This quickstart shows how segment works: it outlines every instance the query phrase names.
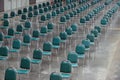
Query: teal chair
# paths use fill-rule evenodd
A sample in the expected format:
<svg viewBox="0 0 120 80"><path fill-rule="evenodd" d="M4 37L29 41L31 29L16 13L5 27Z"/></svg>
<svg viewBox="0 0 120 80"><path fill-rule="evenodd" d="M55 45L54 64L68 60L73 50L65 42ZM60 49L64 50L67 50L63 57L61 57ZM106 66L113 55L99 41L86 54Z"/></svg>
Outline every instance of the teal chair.
<svg viewBox="0 0 120 80"><path fill-rule="evenodd" d="M41 15L41 20L40 18L41 21L40 22L42 23L46 21L46 16L45 15Z"/></svg>
<svg viewBox="0 0 120 80"><path fill-rule="evenodd" d="M43 14L44 13L44 9L42 8L39 9L39 14Z"/></svg>
<svg viewBox="0 0 120 80"><path fill-rule="evenodd" d="M56 11L52 11L52 17L56 17L57 15Z"/></svg>
<svg viewBox="0 0 120 80"><path fill-rule="evenodd" d="M71 25L72 31L74 33L77 31L78 25L75 23Z"/></svg>
<svg viewBox="0 0 120 80"><path fill-rule="evenodd" d="M62 80L62 76L58 73L56 72L54 72L50 74L50 80Z"/></svg>
<svg viewBox="0 0 120 80"><path fill-rule="evenodd" d="M60 9L56 9L57 16L58 15L60 14Z"/></svg>
<svg viewBox="0 0 120 80"><path fill-rule="evenodd" d="M21 15L21 20L19 21L23 22L27 20L27 16L24 14Z"/></svg>
<svg viewBox="0 0 120 80"><path fill-rule="evenodd" d="M20 16L22 14L22 10L20 8L17 12L17 16Z"/></svg>
<svg viewBox="0 0 120 80"><path fill-rule="evenodd" d="M48 7L45 7L44 10L44 12L48 12Z"/></svg>
<svg viewBox="0 0 120 80"><path fill-rule="evenodd" d="M40 74L41 69L40 71L41 68L39 67L41 67L42 59L42 54L43 52L39 49L35 49L33 52L33 56L31 60L30 60L32 64L31 65L31 71L33 71L34 72L35 70L35 73ZM37 66L36 67L36 65L37 65ZM37 73L37 72L38 72L39 73Z"/></svg>
<svg viewBox="0 0 120 80"><path fill-rule="evenodd" d="M66 78L70 78L71 77L72 69L72 65L70 61L62 61L60 65L60 69L61 75L63 79Z"/></svg>
<svg viewBox="0 0 120 80"><path fill-rule="evenodd" d="M52 18L52 17L51 13L47 13L46 17L48 21Z"/></svg>
<svg viewBox="0 0 120 80"><path fill-rule="evenodd" d="M2 24L2 26L0 26L1 29L7 29L8 28L10 23L9 24L9 20L4 20Z"/></svg>
<svg viewBox="0 0 120 80"><path fill-rule="evenodd" d="M16 69L14 68L10 68L12 67L8 68L5 70L5 73L4 80L12 80L10 79L14 80L17 80L17 76Z"/></svg>
<svg viewBox="0 0 120 80"><path fill-rule="evenodd" d="M78 55L78 58L85 58L85 46L83 45L78 44L75 49L75 51Z"/></svg>
<svg viewBox="0 0 120 80"><path fill-rule="evenodd" d="M60 11L60 13L63 13L65 11L63 6L62 8L61 6Z"/></svg>
<svg viewBox="0 0 120 80"><path fill-rule="evenodd" d="M31 44L31 36L28 34L24 34L23 39L22 46L30 46Z"/></svg>
<svg viewBox="0 0 120 80"><path fill-rule="evenodd" d="M15 38L20 39L21 39L23 31L23 26L20 24L18 24L16 28L15 34Z"/></svg>
<svg viewBox="0 0 120 80"><path fill-rule="evenodd" d="M3 21L9 18L9 17L8 13L4 13L3 16L4 17L0 19L3 20Z"/></svg>
<svg viewBox="0 0 120 80"><path fill-rule="evenodd" d="M95 39L97 39L98 35L98 30L96 29L94 29L90 31L92 32L90 33L94 34Z"/></svg>
<svg viewBox="0 0 120 80"><path fill-rule="evenodd" d="M86 38L90 40L90 44L93 45L94 45L95 38L94 34L87 34L87 37Z"/></svg>
<svg viewBox="0 0 120 80"><path fill-rule="evenodd" d="M66 17L65 16L61 16L60 19L58 30L58 32L64 31L65 29Z"/></svg>
<svg viewBox="0 0 120 80"><path fill-rule="evenodd" d="M61 42L66 42L67 38L68 37L66 32L62 32L58 35L60 36Z"/></svg>
<svg viewBox="0 0 120 80"><path fill-rule="evenodd" d="M83 25L84 25L86 20L84 19L86 18L80 18L80 24Z"/></svg>
<svg viewBox="0 0 120 80"><path fill-rule="evenodd" d="M52 49L52 44L49 42L44 42L43 45L43 55L50 56L52 55L52 51L51 53Z"/></svg>
<svg viewBox="0 0 120 80"><path fill-rule="evenodd" d="M54 9L58 6L55 4L53 4L52 7Z"/></svg>
<svg viewBox="0 0 120 80"><path fill-rule="evenodd" d="M31 22L29 21L25 21L24 26L24 30L29 30L31 27Z"/></svg>
<svg viewBox="0 0 120 80"><path fill-rule="evenodd" d="M27 8L23 8L23 12L24 14L28 12L28 9Z"/></svg>
<svg viewBox="0 0 120 80"><path fill-rule="evenodd" d="M6 69L6 66L7 65L6 62L9 56L8 52L9 53L9 50L7 46L2 46L2 47L0 47L0 65L3 65L3 66L1 66L1 70L5 70ZM3 67L3 68L2 68Z"/></svg>
<svg viewBox="0 0 120 80"><path fill-rule="evenodd" d="M49 6L50 4L50 2L46 2L46 5Z"/></svg>
<svg viewBox="0 0 120 80"><path fill-rule="evenodd" d="M16 13L13 11L11 11L10 16L10 18L12 18L16 16Z"/></svg>
<svg viewBox="0 0 120 80"><path fill-rule="evenodd" d="M54 28L54 24L52 22L48 22L47 26L48 32L52 32L52 31Z"/></svg>
<svg viewBox="0 0 120 80"><path fill-rule="evenodd" d="M52 10L52 6L48 6L48 9L49 11Z"/></svg>
<svg viewBox="0 0 120 80"><path fill-rule="evenodd" d="M16 71L19 76L19 80L23 80L25 76L26 80L27 79L30 79L29 75L31 67L31 64L29 63L31 63L29 58L27 57L23 57L25 58L21 58L20 67L21 68L16 70ZM26 78L26 77L27 77L28 78Z"/></svg>
<svg viewBox="0 0 120 80"><path fill-rule="evenodd" d="M66 16L66 20L69 21L70 19L70 15L68 14L64 15Z"/></svg>
<svg viewBox="0 0 120 80"><path fill-rule="evenodd" d="M90 40L88 39L84 39L86 40L82 40L82 43L85 47L86 52L87 51L90 50Z"/></svg>
<svg viewBox="0 0 120 80"><path fill-rule="evenodd" d="M29 12L33 11L33 7L31 6L29 6L28 10Z"/></svg>
<svg viewBox="0 0 120 80"><path fill-rule="evenodd" d="M40 36L44 36L47 35L48 30L47 27L48 26L42 26L40 30Z"/></svg>
<svg viewBox="0 0 120 80"><path fill-rule="evenodd" d="M38 16L39 13L38 10L34 10L33 15L34 13L34 17Z"/></svg>
<svg viewBox="0 0 120 80"><path fill-rule="evenodd" d="M8 39L13 38L15 33L14 28L8 28L7 35L4 36L4 38Z"/></svg>
<svg viewBox="0 0 120 80"><path fill-rule="evenodd" d="M70 61L73 68L78 67L78 55L74 52L69 52L67 57L68 58L66 59Z"/></svg>
<svg viewBox="0 0 120 80"><path fill-rule="evenodd" d="M61 41L59 36L55 36L57 37L53 37L52 42L52 47L56 49L60 48L60 43Z"/></svg>
<svg viewBox="0 0 120 80"><path fill-rule="evenodd" d="M70 36L71 38L73 31L72 33L72 28L71 27L67 27L69 28L65 28L67 29L65 30L69 38Z"/></svg>
<svg viewBox="0 0 120 80"><path fill-rule="evenodd" d="M102 26L106 26L108 22L107 19L101 19L101 24Z"/></svg>
<svg viewBox="0 0 120 80"><path fill-rule="evenodd" d="M95 26L94 29L98 29L97 30L100 35L101 32L101 28L99 26Z"/></svg>
<svg viewBox="0 0 120 80"><path fill-rule="evenodd" d="M46 7L46 3L45 2L41 4L43 5L41 6Z"/></svg>
<svg viewBox="0 0 120 80"><path fill-rule="evenodd" d="M26 15L28 15L27 18L30 19L33 17L33 13L31 12L30 12Z"/></svg>
<svg viewBox="0 0 120 80"><path fill-rule="evenodd" d="M38 8L42 8L42 4L38 4Z"/></svg>
<svg viewBox="0 0 120 80"><path fill-rule="evenodd" d="M37 10L38 8L37 4L36 6L35 4L33 7L34 10Z"/></svg>

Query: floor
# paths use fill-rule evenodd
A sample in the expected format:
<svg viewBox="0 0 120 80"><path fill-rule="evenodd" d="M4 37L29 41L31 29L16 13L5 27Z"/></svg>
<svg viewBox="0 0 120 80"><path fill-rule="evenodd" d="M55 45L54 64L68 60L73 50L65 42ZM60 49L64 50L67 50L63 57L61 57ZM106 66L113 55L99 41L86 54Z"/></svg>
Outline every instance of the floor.
<svg viewBox="0 0 120 80"><path fill-rule="evenodd" d="M120 56L119 51L120 51L119 47L120 43L120 29L119 25L120 25L119 21L120 19L120 15L119 11L116 13L115 13L114 17L111 22L110 26L107 26L107 31L105 32L103 28L102 33L99 38L95 40L96 45L92 46L91 47L90 51L89 51L85 53L90 53L91 55L90 59L87 59L86 64L83 66L82 64L77 68L73 69L72 74L72 75L71 79L68 79L69 80L120 80L120 62L119 64ZM41 65L41 73L36 73L38 72L37 65L34 65L35 67L34 71L30 73L30 79L24 79L27 80L49 80L49 76L51 73L52 72L59 72L60 66L61 61L66 60L66 56L68 52L76 50L75 49L75 47L76 45L81 43L81 40L85 38L83 31L81 31L78 38L78 33L74 34L73 37L67 40L66 44L61 44L62 47L59 50L57 56L55 55L53 55L52 62L49 62L47 59L47 57L43 57L43 61ZM108 10L104 9L99 15L97 19L93 22L95 23L91 25L87 24L86 26L91 26L91 27L95 25L100 25L100 21L103 16ZM32 57L32 52L34 49L34 47L32 45L29 52L23 51L20 52L22 57L28 55L26 56ZM11 64L9 65L12 67L19 68L19 61L9 59L8 62L9 60ZM0 80L4 80L4 70L1 70L0 75ZM108 9L113 7L115 4L116 3L112 2ZM94 9L95 6L99 6L97 5L96 5L90 9L88 10ZM69 40L71 40L71 43L69 43ZM55 50L51 51L54 52L55 52ZM49 40L51 40L50 38ZM82 60L80 61L82 62ZM69 45L70 44L72 45Z"/></svg>

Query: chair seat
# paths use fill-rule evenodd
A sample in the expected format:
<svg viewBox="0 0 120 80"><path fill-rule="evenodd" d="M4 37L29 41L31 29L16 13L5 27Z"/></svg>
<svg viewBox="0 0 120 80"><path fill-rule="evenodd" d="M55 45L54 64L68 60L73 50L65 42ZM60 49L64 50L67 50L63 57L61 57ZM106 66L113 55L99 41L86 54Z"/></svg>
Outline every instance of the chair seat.
<svg viewBox="0 0 120 80"><path fill-rule="evenodd" d="M40 33L40 36L46 36L48 34L46 33Z"/></svg>
<svg viewBox="0 0 120 80"><path fill-rule="evenodd" d="M30 43L22 43L22 46L30 46Z"/></svg>
<svg viewBox="0 0 120 80"><path fill-rule="evenodd" d="M72 65L72 67L78 67L78 63L71 63Z"/></svg>
<svg viewBox="0 0 120 80"><path fill-rule="evenodd" d="M94 42L90 42L91 46L92 45L96 44Z"/></svg>
<svg viewBox="0 0 120 80"><path fill-rule="evenodd" d="M42 62L42 60L37 59L33 59L32 58L31 63L36 64L38 64Z"/></svg>
<svg viewBox="0 0 120 80"><path fill-rule="evenodd" d="M48 29L48 32L52 32L53 29Z"/></svg>
<svg viewBox="0 0 120 80"><path fill-rule="evenodd" d="M7 60L8 57L4 56L0 56L0 60Z"/></svg>
<svg viewBox="0 0 120 80"><path fill-rule="evenodd" d="M21 18L20 22L24 22L28 20L22 20Z"/></svg>
<svg viewBox="0 0 120 80"><path fill-rule="evenodd" d="M47 51L43 51L43 55L47 55L48 56L52 54L52 52Z"/></svg>
<svg viewBox="0 0 120 80"><path fill-rule="evenodd" d="M0 26L1 29L7 29L9 27L7 26Z"/></svg>
<svg viewBox="0 0 120 80"><path fill-rule="evenodd" d="M10 49L9 52L19 52L19 49Z"/></svg>
<svg viewBox="0 0 120 80"><path fill-rule="evenodd" d="M86 51L90 50L90 48L85 48L85 52Z"/></svg>
<svg viewBox="0 0 120 80"><path fill-rule="evenodd" d="M22 30L29 30L31 28L25 28Z"/></svg>
<svg viewBox="0 0 120 80"><path fill-rule="evenodd" d="M59 24L65 24L67 22L59 22Z"/></svg>
<svg viewBox="0 0 120 80"><path fill-rule="evenodd" d="M60 48L60 46L58 45L52 45L52 47L56 49Z"/></svg>
<svg viewBox="0 0 120 80"><path fill-rule="evenodd" d="M15 32L15 34L22 34L22 32Z"/></svg>
<svg viewBox="0 0 120 80"><path fill-rule="evenodd" d="M61 73L62 78L70 78L71 76L71 74L69 73Z"/></svg>
<svg viewBox="0 0 120 80"><path fill-rule="evenodd" d="M85 56L85 54L78 54L78 58L84 58Z"/></svg>
<svg viewBox="0 0 120 80"><path fill-rule="evenodd" d="M21 74L28 74L30 71L31 70L21 69L16 71L18 72L16 73Z"/></svg>
<svg viewBox="0 0 120 80"><path fill-rule="evenodd" d="M32 37L31 40L36 41L40 40L39 39L39 38Z"/></svg>
<svg viewBox="0 0 120 80"><path fill-rule="evenodd" d="M61 42L65 43L67 41L65 40L61 40Z"/></svg>
<svg viewBox="0 0 120 80"><path fill-rule="evenodd" d="M3 37L5 38L13 38L13 36L7 35L5 36Z"/></svg>

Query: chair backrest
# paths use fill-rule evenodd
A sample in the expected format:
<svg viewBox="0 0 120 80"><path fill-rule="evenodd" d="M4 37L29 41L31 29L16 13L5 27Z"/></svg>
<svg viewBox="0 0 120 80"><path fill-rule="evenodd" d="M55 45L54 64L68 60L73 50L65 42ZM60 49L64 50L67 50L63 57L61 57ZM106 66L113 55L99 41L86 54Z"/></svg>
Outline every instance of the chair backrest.
<svg viewBox="0 0 120 80"><path fill-rule="evenodd" d="M5 75L4 80L17 80L17 74L15 69L13 68L7 68L5 72Z"/></svg>
<svg viewBox="0 0 120 80"><path fill-rule="evenodd" d="M22 13L22 10L20 8L17 13L19 15L23 14Z"/></svg>
<svg viewBox="0 0 120 80"><path fill-rule="evenodd" d="M8 35L10 36L14 36L14 29L13 28L9 28L8 31Z"/></svg>
<svg viewBox="0 0 120 80"><path fill-rule="evenodd" d="M40 59L41 61L42 57L42 51L39 49L35 49L33 52L33 59Z"/></svg>
<svg viewBox="0 0 120 80"><path fill-rule="evenodd" d="M12 48L15 49L20 49L21 45L21 41L19 39L15 39L14 41L13 39Z"/></svg>
<svg viewBox="0 0 120 80"><path fill-rule="evenodd" d="M68 60L72 63L77 63L78 59L78 55L74 52L69 52L68 57L67 55L67 60Z"/></svg>
<svg viewBox="0 0 120 80"><path fill-rule="evenodd" d="M94 29L90 31L92 32L90 33L94 34L95 37L99 36L98 35L98 33L97 29Z"/></svg>
<svg viewBox="0 0 120 80"><path fill-rule="evenodd" d="M42 8L40 8L39 11L40 14L44 13L44 9Z"/></svg>
<svg viewBox="0 0 120 80"><path fill-rule="evenodd" d="M22 20L26 20L27 18L28 17L24 14L22 14L21 18Z"/></svg>
<svg viewBox="0 0 120 80"><path fill-rule="evenodd" d="M66 22L66 18L67 17L63 16L60 18L60 22Z"/></svg>
<svg viewBox="0 0 120 80"><path fill-rule="evenodd" d="M23 8L23 13L25 13L29 10L27 8Z"/></svg>
<svg viewBox="0 0 120 80"><path fill-rule="evenodd" d="M8 13L4 13L3 18L6 19L8 18Z"/></svg>
<svg viewBox="0 0 120 80"><path fill-rule="evenodd" d="M40 33L47 33L48 31L47 26L42 26L40 30Z"/></svg>
<svg viewBox="0 0 120 80"><path fill-rule="evenodd" d="M38 4L38 7L41 8L42 8L42 4Z"/></svg>
<svg viewBox="0 0 120 80"><path fill-rule="evenodd" d="M70 61L62 61L60 65L60 72L67 73L71 73L72 71L72 66Z"/></svg>
<svg viewBox="0 0 120 80"><path fill-rule="evenodd" d="M28 18L32 18L33 17L33 13L31 12L28 13Z"/></svg>
<svg viewBox="0 0 120 80"><path fill-rule="evenodd" d="M43 47L43 51L51 51L52 49L52 44L49 42L44 42Z"/></svg>
<svg viewBox="0 0 120 80"><path fill-rule="evenodd" d="M33 11L33 7L31 6L29 6L28 11Z"/></svg>
<svg viewBox="0 0 120 80"><path fill-rule="evenodd" d="M67 33L65 32L61 32L59 36L60 36L61 40L66 40L67 38Z"/></svg>
<svg viewBox="0 0 120 80"><path fill-rule="evenodd" d="M30 21L26 21L24 25L25 28L31 28L31 22Z"/></svg>
<svg viewBox="0 0 120 80"><path fill-rule="evenodd" d="M0 33L0 41L3 41L4 39L4 35L1 31Z"/></svg>
<svg viewBox="0 0 120 80"><path fill-rule="evenodd" d="M31 36L27 34L26 33L23 37L23 42L26 43L30 43L31 41Z"/></svg>
<svg viewBox="0 0 120 80"><path fill-rule="evenodd" d="M32 37L37 38L39 38L40 33L39 30L33 30L32 35Z"/></svg>
<svg viewBox="0 0 120 80"><path fill-rule="evenodd" d="M10 17L15 17L16 14L13 10L10 14Z"/></svg>
<svg viewBox="0 0 120 80"><path fill-rule="evenodd" d="M90 40L88 39L84 39L86 40L82 40L82 44L86 47L84 48L89 48L90 46Z"/></svg>
<svg viewBox="0 0 120 80"><path fill-rule="evenodd" d="M65 30L67 34L68 35L72 35L72 28L71 27L67 27L69 28L65 28L67 29Z"/></svg>
<svg viewBox="0 0 120 80"><path fill-rule="evenodd" d="M46 16L44 15L41 16L41 21L46 21Z"/></svg>
<svg viewBox="0 0 120 80"><path fill-rule="evenodd" d="M90 41L90 42L94 42L94 38L95 40L94 35L95 34L90 33L92 34L87 34L87 39L91 40Z"/></svg>
<svg viewBox="0 0 120 80"><path fill-rule="evenodd" d="M78 44L76 47L75 52L78 54L84 54L85 52L85 46L83 45Z"/></svg>
<svg viewBox="0 0 120 80"><path fill-rule="evenodd" d="M20 24L18 24L16 28L17 33L18 32L22 32L23 30L23 26Z"/></svg>
<svg viewBox="0 0 120 80"><path fill-rule="evenodd" d="M4 20L3 22L3 26L9 26L9 20Z"/></svg>
<svg viewBox="0 0 120 80"><path fill-rule="evenodd" d="M38 11L39 10L34 10L34 16L37 16L39 14Z"/></svg>
<svg viewBox="0 0 120 80"><path fill-rule="evenodd" d="M74 23L74 24L71 25L72 30L73 32L77 31L77 29L78 25Z"/></svg>
<svg viewBox="0 0 120 80"><path fill-rule="evenodd" d="M101 28L99 26L95 26L94 29L97 29L98 32L101 33Z"/></svg>
<svg viewBox="0 0 120 80"><path fill-rule="evenodd" d="M38 6L36 5L34 5L33 9L36 10L38 9Z"/></svg>
<svg viewBox="0 0 120 80"><path fill-rule="evenodd" d="M51 19L52 16L51 13L47 13L46 17L48 20Z"/></svg>
<svg viewBox="0 0 120 80"><path fill-rule="evenodd" d="M60 38L61 37L57 36L53 38L52 43L54 45L55 45L59 46L60 44Z"/></svg>
<svg viewBox="0 0 120 80"><path fill-rule="evenodd" d="M20 67L21 68L26 69L30 69L30 59L26 57L25 58L21 58Z"/></svg>
<svg viewBox="0 0 120 80"><path fill-rule="evenodd" d="M8 49L9 51L8 47L4 46L0 47L0 56L8 56Z"/></svg>
<svg viewBox="0 0 120 80"><path fill-rule="evenodd" d="M50 80L62 80L62 78L60 74L56 72L52 72L54 73L51 73L50 78Z"/></svg>
<svg viewBox="0 0 120 80"><path fill-rule="evenodd" d="M50 22L47 24L48 31L49 29L53 29L54 28L54 24Z"/></svg>

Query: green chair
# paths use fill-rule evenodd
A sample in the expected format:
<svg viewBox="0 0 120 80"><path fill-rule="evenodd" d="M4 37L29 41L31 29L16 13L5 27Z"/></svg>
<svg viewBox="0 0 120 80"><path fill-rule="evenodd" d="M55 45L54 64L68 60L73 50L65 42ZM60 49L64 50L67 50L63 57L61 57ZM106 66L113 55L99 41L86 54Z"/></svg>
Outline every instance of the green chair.
<svg viewBox="0 0 120 80"><path fill-rule="evenodd" d="M9 24L9 20L4 20L2 24L2 26L0 26L1 29L7 29L8 28L10 23Z"/></svg>
<svg viewBox="0 0 120 80"><path fill-rule="evenodd" d="M22 10L20 8L17 12L17 16L21 15L22 14Z"/></svg>
<svg viewBox="0 0 120 80"><path fill-rule="evenodd" d="M38 8L37 4L36 6L35 4L33 7L34 10L37 10Z"/></svg>
<svg viewBox="0 0 120 80"><path fill-rule="evenodd" d="M81 25L85 24L85 20L86 22L85 18L80 18L80 23Z"/></svg>
<svg viewBox="0 0 120 80"><path fill-rule="evenodd" d="M44 13L44 9L42 8L39 9L39 14L43 14Z"/></svg>
<svg viewBox="0 0 120 80"><path fill-rule="evenodd" d="M15 33L14 28L8 28L7 36L6 34L4 37L4 38L11 39L9 38L13 38Z"/></svg>
<svg viewBox="0 0 120 80"><path fill-rule="evenodd" d="M48 6L48 9L49 11L52 10L52 6Z"/></svg>
<svg viewBox="0 0 120 80"><path fill-rule="evenodd" d="M7 60L8 58L8 56L9 50L7 46L4 46L0 47L0 60ZM5 68L5 65L4 66Z"/></svg>
<svg viewBox="0 0 120 80"><path fill-rule="evenodd" d="M66 32L62 32L59 34L61 41L62 42L66 42L67 38L67 33Z"/></svg>
<svg viewBox="0 0 120 80"><path fill-rule="evenodd" d="M50 20L52 16L51 13L47 13L46 17L48 21L49 20Z"/></svg>
<svg viewBox="0 0 120 80"><path fill-rule="evenodd" d="M61 14L60 13L60 9L57 9L56 12L57 15Z"/></svg>
<svg viewBox="0 0 120 80"><path fill-rule="evenodd" d="M63 7L60 8L60 13L63 13L65 11Z"/></svg>
<svg viewBox="0 0 120 80"><path fill-rule="evenodd" d="M40 34L39 30L34 30L33 29L32 36L31 40L35 40L35 41L39 40L39 36Z"/></svg>
<svg viewBox="0 0 120 80"><path fill-rule="evenodd" d="M70 15L68 14L64 15L66 16L66 20L69 21L70 19Z"/></svg>
<svg viewBox="0 0 120 80"><path fill-rule="evenodd" d="M77 30L78 25L75 23L71 25L72 31L74 34Z"/></svg>
<svg viewBox="0 0 120 80"><path fill-rule="evenodd" d="M48 32L51 32L53 30L54 26L55 25L51 22L48 22L47 26Z"/></svg>
<svg viewBox="0 0 120 80"><path fill-rule="evenodd" d="M52 50L52 44L49 42L44 42L43 45L43 55L45 55L49 56L53 53L51 52Z"/></svg>
<svg viewBox="0 0 120 80"><path fill-rule="evenodd" d="M52 47L56 49L60 48L60 43L61 41L59 36L55 36L57 37L53 37L52 42Z"/></svg>
<svg viewBox="0 0 120 80"><path fill-rule="evenodd" d="M50 4L50 2L46 2L46 5L49 6Z"/></svg>
<svg viewBox="0 0 120 80"><path fill-rule="evenodd" d="M18 24L16 28L16 30L15 34L22 34L23 30L23 26L20 24Z"/></svg>
<svg viewBox="0 0 120 80"><path fill-rule="evenodd" d="M94 45L94 43L95 39L94 34L87 34L87 37L86 38L90 40L90 44Z"/></svg>
<svg viewBox="0 0 120 80"><path fill-rule="evenodd" d="M16 16L16 13L13 11L11 11L10 16L10 18L12 18Z"/></svg>
<svg viewBox="0 0 120 80"><path fill-rule="evenodd" d="M44 36L47 35L48 30L47 27L48 26L42 26L40 30L40 36Z"/></svg>
<svg viewBox="0 0 120 80"><path fill-rule="evenodd" d="M97 30L100 35L101 32L101 28L99 26L95 26L94 29L98 29Z"/></svg>
<svg viewBox="0 0 120 80"><path fill-rule="evenodd" d="M72 67L78 67L78 55L74 52L69 52L67 57L67 61L68 59L71 63Z"/></svg>
<svg viewBox="0 0 120 80"><path fill-rule="evenodd" d="M62 61L60 65L60 69L61 75L63 79L66 78L70 78L71 76L72 70L72 66L70 61Z"/></svg>
<svg viewBox="0 0 120 80"><path fill-rule="evenodd" d="M29 12L33 11L33 7L31 6L29 6L28 10Z"/></svg>
<svg viewBox="0 0 120 80"><path fill-rule="evenodd" d="M38 16L39 13L38 10L34 10L33 15L34 13L34 17Z"/></svg>
<svg viewBox="0 0 120 80"><path fill-rule="evenodd" d="M46 3L45 2L41 4L43 5L41 6L46 7Z"/></svg>
<svg viewBox="0 0 120 80"><path fill-rule="evenodd" d="M12 68L7 68L5 71L5 73L4 80L12 80L10 79L14 80L18 80L17 79L16 69Z"/></svg>
<svg viewBox="0 0 120 80"><path fill-rule="evenodd" d="M101 25L103 26L107 25L108 21L107 23L107 19L101 19Z"/></svg>
<svg viewBox="0 0 120 80"><path fill-rule="evenodd" d="M24 14L21 15L21 20L19 21L23 22L27 20L27 16Z"/></svg>
<svg viewBox="0 0 120 80"><path fill-rule="evenodd" d="M65 16L61 16L60 19L60 24L62 24L66 22L66 17Z"/></svg>
<svg viewBox="0 0 120 80"><path fill-rule="evenodd" d="M20 67L21 68L16 70L16 71L19 76L19 80L23 80L23 76L25 76L26 79L31 79L29 77L30 70L31 68L31 64L29 63L31 63L29 58L27 57L23 57L25 58L21 58ZM20 77L20 75L21 75L21 76ZM26 78L26 77L27 77L28 78Z"/></svg>
<svg viewBox="0 0 120 80"><path fill-rule="evenodd" d="M86 46L85 47L86 52L87 51L90 50L90 40L88 39L84 39L86 40L82 40L82 45Z"/></svg>
<svg viewBox="0 0 120 80"><path fill-rule="evenodd" d="M33 58L30 60L32 64L31 65L31 71L35 72L34 71L36 72L34 73L39 72L36 74L40 74L40 67L42 66L40 66L42 62L42 54L43 52L39 49L35 49L33 52ZM39 66L34 66L37 65Z"/></svg>
<svg viewBox="0 0 120 80"><path fill-rule="evenodd" d="M85 46L83 45L78 44L75 49L75 51L78 55L78 58L85 58Z"/></svg>
<svg viewBox="0 0 120 80"><path fill-rule="evenodd" d="M95 40L98 36L98 32L97 29L95 29L91 30L91 33L94 34Z"/></svg>
<svg viewBox="0 0 120 80"><path fill-rule="evenodd" d="M9 17L8 13L4 13L3 16L4 17L0 20L4 20L3 21L9 18Z"/></svg>
<svg viewBox="0 0 120 80"><path fill-rule="evenodd" d="M52 11L52 17L53 17L57 16L56 11Z"/></svg>
<svg viewBox="0 0 120 80"><path fill-rule="evenodd" d="M56 72L54 72L50 74L50 80L62 80L62 76L58 73Z"/></svg>
<svg viewBox="0 0 120 80"><path fill-rule="evenodd" d="M44 12L48 12L48 7L45 7L44 10Z"/></svg>
<svg viewBox="0 0 120 80"><path fill-rule="evenodd" d="M25 34L23 37L22 47L23 46L30 46L31 44L31 36L29 34Z"/></svg>
<svg viewBox="0 0 120 80"><path fill-rule="evenodd" d="M38 4L38 8L42 8L42 4Z"/></svg>
<svg viewBox="0 0 120 80"><path fill-rule="evenodd" d="M67 27L69 28L65 28L67 29L65 30L69 38L70 37L72 36L72 28L71 27Z"/></svg>
<svg viewBox="0 0 120 80"><path fill-rule="evenodd" d="M31 19L33 17L33 13L31 12L29 12L28 15L28 17L26 18Z"/></svg>
<svg viewBox="0 0 120 80"><path fill-rule="evenodd" d="M28 9L27 8L23 8L23 12L24 14L28 12Z"/></svg>
<svg viewBox="0 0 120 80"><path fill-rule="evenodd" d="M24 30L29 30L31 27L31 22L30 21L26 21L24 24Z"/></svg>
<svg viewBox="0 0 120 80"><path fill-rule="evenodd" d="M41 21L40 22L44 23L42 22L46 21L46 16L44 15L41 16Z"/></svg>

